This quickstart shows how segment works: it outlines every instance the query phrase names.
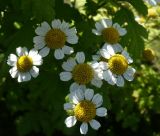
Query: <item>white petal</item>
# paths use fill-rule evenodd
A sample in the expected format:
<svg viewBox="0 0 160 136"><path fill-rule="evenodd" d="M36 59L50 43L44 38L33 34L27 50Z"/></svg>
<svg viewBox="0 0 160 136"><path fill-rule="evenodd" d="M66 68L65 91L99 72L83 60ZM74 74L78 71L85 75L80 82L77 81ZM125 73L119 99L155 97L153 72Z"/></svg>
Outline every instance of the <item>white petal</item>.
<svg viewBox="0 0 160 136"><path fill-rule="evenodd" d="M91 84L99 88L102 86L103 82L100 80L98 80L94 78L91 82Z"/></svg>
<svg viewBox="0 0 160 136"><path fill-rule="evenodd" d="M64 110L72 110L74 108L74 104L70 103L65 103L64 106Z"/></svg>
<svg viewBox="0 0 160 136"><path fill-rule="evenodd" d="M33 48L33 50L32 48L29 52L29 56L32 57L36 56L38 53L38 51L37 50Z"/></svg>
<svg viewBox="0 0 160 136"><path fill-rule="evenodd" d="M84 63L85 59L85 55L84 52L77 52L76 57L77 62L80 63Z"/></svg>
<svg viewBox="0 0 160 136"><path fill-rule="evenodd" d="M104 80L108 81L112 79L112 72L109 70L107 70L103 72L103 76Z"/></svg>
<svg viewBox="0 0 160 136"><path fill-rule="evenodd" d="M94 90L92 89L86 89L85 92L85 99L90 101L93 97L94 93Z"/></svg>
<svg viewBox="0 0 160 136"><path fill-rule="evenodd" d="M48 31L48 30L44 28L46 27L41 26L43 27L40 26L36 28L35 31L36 34L41 36L45 36Z"/></svg>
<svg viewBox="0 0 160 136"><path fill-rule="evenodd" d="M96 115L100 117L103 117L107 115L107 109L103 107L99 107L101 108L96 109Z"/></svg>
<svg viewBox="0 0 160 136"><path fill-rule="evenodd" d="M107 43L105 43L102 48L103 49L107 50L107 45L110 45Z"/></svg>
<svg viewBox="0 0 160 136"><path fill-rule="evenodd" d="M112 20L108 19L103 20L106 22L107 26L107 27L111 27L112 25Z"/></svg>
<svg viewBox="0 0 160 136"><path fill-rule="evenodd" d="M17 49L16 47L16 52L18 56L22 56L22 47L18 47Z"/></svg>
<svg viewBox="0 0 160 136"><path fill-rule="evenodd" d="M107 59L109 59L110 58L110 54L107 50L103 49L101 49L100 52L101 56Z"/></svg>
<svg viewBox="0 0 160 136"><path fill-rule="evenodd" d="M127 51L123 50L122 55L126 57L127 59L129 56L129 55Z"/></svg>
<svg viewBox="0 0 160 136"><path fill-rule="evenodd" d="M52 28L60 28L61 24L61 21L58 19L56 19L52 21Z"/></svg>
<svg viewBox="0 0 160 136"><path fill-rule="evenodd" d="M8 58L10 61L17 61L17 56L14 54L10 54Z"/></svg>
<svg viewBox="0 0 160 136"><path fill-rule="evenodd" d="M83 90L79 89L78 88L75 92L75 96L76 96L78 101L80 101L84 100L84 94Z"/></svg>
<svg viewBox="0 0 160 136"><path fill-rule="evenodd" d="M80 133L85 135L86 133L87 135L88 129L88 124L85 122L83 122L80 127Z"/></svg>
<svg viewBox="0 0 160 136"><path fill-rule="evenodd" d="M71 58L66 61L68 62L63 62L62 67L64 70L68 71L72 71L76 64L76 63L75 59Z"/></svg>
<svg viewBox="0 0 160 136"><path fill-rule="evenodd" d="M99 65L102 70L107 70L108 68L107 63L105 62L101 62L103 61L99 62Z"/></svg>
<svg viewBox="0 0 160 136"><path fill-rule="evenodd" d="M113 23L113 27L118 30L119 29L122 27L117 23L115 23L114 25Z"/></svg>
<svg viewBox="0 0 160 136"><path fill-rule="evenodd" d="M63 81L68 81L72 78L72 74L69 72L61 72L60 75L60 79Z"/></svg>
<svg viewBox="0 0 160 136"><path fill-rule="evenodd" d="M120 36L124 36L127 32L125 28L119 28L118 31L120 35Z"/></svg>
<svg viewBox="0 0 160 136"><path fill-rule="evenodd" d="M123 87L124 85L124 80L122 76L118 76L116 84L118 85L116 86Z"/></svg>
<svg viewBox="0 0 160 136"><path fill-rule="evenodd" d="M11 66L15 66L17 62L17 56L13 54L10 54L8 57L7 64Z"/></svg>
<svg viewBox="0 0 160 136"><path fill-rule="evenodd" d="M85 90L86 88L86 86L84 85L80 85L74 82L74 83L71 84L70 88L70 92L74 92L78 89Z"/></svg>
<svg viewBox="0 0 160 136"><path fill-rule="evenodd" d="M115 53L112 45L107 45L107 50L110 55L113 56Z"/></svg>
<svg viewBox="0 0 160 136"><path fill-rule="evenodd" d="M78 88L79 90L79 84L78 84L74 82L74 83L71 84L70 88L70 92L73 92L77 90Z"/></svg>
<svg viewBox="0 0 160 136"><path fill-rule="evenodd" d="M50 49L48 47L44 47L44 48L40 50L39 54L43 57L46 57L49 53Z"/></svg>
<svg viewBox="0 0 160 136"><path fill-rule="evenodd" d="M157 2L154 0L147 0L147 1L150 5L155 6L157 5L158 0L157 1Z"/></svg>
<svg viewBox="0 0 160 136"><path fill-rule="evenodd" d="M130 65L130 63L133 63L133 59L130 57L128 52L124 50L123 49L122 55L125 56L125 57Z"/></svg>
<svg viewBox="0 0 160 136"><path fill-rule="evenodd" d="M38 50L43 48L43 47L47 44L43 42L43 43L34 44L34 48Z"/></svg>
<svg viewBox="0 0 160 136"><path fill-rule="evenodd" d="M109 22L104 19L101 20L100 21L100 22L103 27L103 28L107 28L108 26L107 22L108 23Z"/></svg>
<svg viewBox="0 0 160 136"><path fill-rule="evenodd" d="M65 54L69 55L73 53L74 51L74 49L73 48L68 46L64 46L62 49L62 50L64 53Z"/></svg>
<svg viewBox="0 0 160 136"><path fill-rule="evenodd" d="M97 121L94 119L93 119L89 122L90 124L90 125L93 129L98 130L101 126L101 124Z"/></svg>
<svg viewBox="0 0 160 136"><path fill-rule="evenodd" d="M103 102L102 96L100 94L96 94L95 96L94 94L92 101L96 106L97 107L101 106Z"/></svg>
<svg viewBox="0 0 160 136"><path fill-rule="evenodd" d="M55 58L58 60L63 59L64 58L64 54L62 50L60 49L56 49L54 53Z"/></svg>
<svg viewBox="0 0 160 136"><path fill-rule="evenodd" d="M72 68L70 66L70 64L69 66L67 62L63 62L62 67L65 71L72 71Z"/></svg>
<svg viewBox="0 0 160 136"><path fill-rule="evenodd" d="M127 59L129 64L133 63L133 59L131 57L127 57L129 58Z"/></svg>
<svg viewBox="0 0 160 136"><path fill-rule="evenodd" d="M23 81L27 81L31 80L31 76L29 72L25 72L27 73L23 73L21 76Z"/></svg>
<svg viewBox="0 0 160 136"><path fill-rule="evenodd" d="M104 80L106 80L109 84L114 85L115 85L117 80L110 70L108 70L104 72L103 75Z"/></svg>
<svg viewBox="0 0 160 136"><path fill-rule="evenodd" d="M44 30L49 31L51 28L49 24L45 21L41 23L41 28L42 26Z"/></svg>
<svg viewBox="0 0 160 136"><path fill-rule="evenodd" d="M78 39L77 35L73 35L75 36L68 36L67 38L67 42L71 44L75 44L78 43Z"/></svg>
<svg viewBox="0 0 160 136"><path fill-rule="evenodd" d="M134 68L129 67L123 75L125 79L129 81L133 81L134 77L134 75L136 71Z"/></svg>
<svg viewBox="0 0 160 136"><path fill-rule="evenodd" d="M97 30L97 31L101 33L104 28L100 22L96 22L95 26Z"/></svg>
<svg viewBox="0 0 160 136"><path fill-rule="evenodd" d="M39 74L39 68L38 68L35 66L34 65L30 71L30 73L35 79Z"/></svg>
<svg viewBox="0 0 160 136"><path fill-rule="evenodd" d="M101 68L97 68L96 70L95 68L95 76L94 74L95 77L94 78L98 80L102 80L103 78L103 70Z"/></svg>
<svg viewBox="0 0 160 136"><path fill-rule="evenodd" d="M101 35L101 32L97 31L96 29L92 29L92 33L94 33L96 35Z"/></svg>
<svg viewBox="0 0 160 136"><path fill-rule="evenodd" d="M16 78L18 75L17 67L14 67L10 69L9 72L10 73L12 78Z"/></svg>
<svg viewBox="0 0 160 136"><path fill-rule="evenodd" d="M33 38L33 42L36 44L40 44L45 45L46 44L44 38L45 37L40 36L36 36Z"/></svg>
<svg viewBox="0 0 160 136"><path fill-rule="evenodd" d="M66 126L70 128L71 127L75 125L77 121L76 117L74 116L70 116L66 118L65 122Z"/></svg>
<svg viewBox="0 0 160 136"><path fill-rule="evenodd" d="M108 80L108 83L112 85L115 85L117 81L116 75L112 74L111 79Z"/></svg>
<svg viewBox="0 0 160 136"><path fill-rule="evenodd" d="M119 53L123 51L123 48L120 44L116 43L118 44L114 44L113 46L115 53Z"/></svg>
<svg viewBox="0 0 160 136"><path fill-rule="evenodd" d="M80 101L84 100L84 94L83 90L79 89L78 89L73 92L72 93L72 101L74 104L78 104Z"/></svg>
<svg viewBox="0 0 160 136"><path fill-rule="evenodd" d="M62 21L60 28L62 30L70 29L69 28L69 23L67 23L64 21Z"/></svg>
<svg viewBox="0 0 160 136"><path fill-rule="evenodd" d="M76 36L76 34L77 32L75 27L73 27L71 28L66 30L65 32L69 38L71 36Z"/></svg>
<svg viewBox="0 0 160 136"><path fill-rule="evenodd" d="M91 64L92 68L96 69L97 68L99 67L99 63L96 61L92 61Z"/></svg>
<svg viewBox="0 0 160 136"><path fill-rule="evenodd" d="M23 55L28 55L28 49L25 47L23 47L22 50Z"/></svg>
<svg viewBox="0 0 160 136"><path fill-rule="evenodd" d="M31 78L31 74L30 76L29 72L24 73L18 72L18 82L19 82L29 81Z"/></svg>
<svg viewBox="0 0 160 136"><path fill-rule="evenodd" d="M33 57L32 56L33 64L33 65L37 65L38 66L43 64L43 60L41 55L38 54L36 55Z"/></svg>
<svg viewBox="0 0 160 136"><path fill-rule="evenodd" d="M18 79L17 79L19 83L24 81L22 79L21 73L18 73Z"/></svg>

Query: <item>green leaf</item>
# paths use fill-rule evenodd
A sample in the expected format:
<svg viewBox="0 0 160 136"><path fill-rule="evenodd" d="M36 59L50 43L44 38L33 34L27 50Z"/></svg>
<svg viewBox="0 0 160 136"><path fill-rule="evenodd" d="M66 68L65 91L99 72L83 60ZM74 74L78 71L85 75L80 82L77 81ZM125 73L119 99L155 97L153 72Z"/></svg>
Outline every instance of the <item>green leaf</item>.
<svg viewBox="0 0 160 136"><path fill-rule="evenodd" d="M144 48L144 38L148 38L148 34L146 29L141 25L139 24L135 21L133 13L129 10L125 8L122 8L122 9L118 11L115 15L114 21L115 20L117 22L121 24L127 23L126 27L127 31L127 33L123 38L122 36L121 42L122 46L127 46L128 51L129 51L134 59L138 59L141 55Z"/></svg>
<svg viewBox="0 0 160 136"><path fill-rule="evenodd" d="M136 9L139 14L146 16L148 13L148 9L146 5L145 5L143 0L123 0L123 1L127 1L129 3ZM121 0L121 1L122 1L122 0Z"/></svg>
<svg viewBox="0 0 160 136"><path fill-rule="evenodd" d="M38 132L40 129L39 124L37 120L37 114L39 113L34 112L31 112L27 113L21 117L17 120L17 127L18 131L21 136L25 136L25 135L30 133L30 132L34 130L34 132Z"/></svg>
<svg viewBox="0 0 160 136"><path fill-rule="evenodd" d="M50 21L54 18L55 14L54 7L54 2L56 1L52 0L28 0L26 1L22 0L21 7L25 14L29 14L31 10L32 14L32 17L39 21Z"/></svg>

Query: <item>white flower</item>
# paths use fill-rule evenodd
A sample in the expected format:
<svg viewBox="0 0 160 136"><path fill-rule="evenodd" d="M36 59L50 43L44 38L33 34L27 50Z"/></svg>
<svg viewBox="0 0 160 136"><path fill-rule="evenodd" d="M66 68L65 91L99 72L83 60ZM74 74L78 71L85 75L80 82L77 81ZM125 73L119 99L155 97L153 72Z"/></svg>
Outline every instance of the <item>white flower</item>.
<svg viewBox="0 0 160 136"><path fill-rule="evenodd" d="M29 54L27 48L25 47L21 48L23 47L20 47L16 48L17 57L15 54L10 54L8 57L7 64L13 67L9 70L9 74L10 73L12 78L18 78L18 82L22 82L31 80L31 76L33 76L35 79L39 74L39 68L35 67L41 65L42 65L43 61L41 56L39 55L37 50L33 49L29 51Z"/></svg>
<svg viewBox="0 0 160 136"><path fill-rule="evenodd" d="M85 63L85 54L82 52L78 52L75 58L71 58L69 59L65 62L63 62L62 67L65 71L60 73L60 79L63 81L68 81L72 79L72 77L75 82L71 84L70 89L71 93L74 89L75 90L78 88L84 89L86 84L88 84L90 82L95 86L100 88L102 85L102 83L101 78L100 78L98 73L101 71L102 71L99 67L99 63L97 62Z"/></svg>
<svg viewBox="0 0 160 136"><path fill-rule="evenodd" d="M133 61L129 55L125 50L122 51L120 47L118 51L118 48L114 49L112 45L106 44L105 44L103 48L100 51L101 56L105 59L99 63L101 68L102 68L103 72L103 79L107 81L109 84L113 85L117 84L115 85L122 87L124 86L124 78L129 81L132 81L134 79L135 69L129 66Z"/></svg>
<svg viewBox="0 0 160 136"><path fill-rule="evenodd" d="M66 41L67 42L71 44L75 44L78 42L78 38L76 34L77 32L75 28L74 27L70 28L69 29L69 24L64 21L61 22L59 19L56 19L52 21L51 26L46 22L41 23L41 26L37 27L35 31L38 36L36 36L33 38L33 42L36 44L34 45L36 49L40 49L40 55L43 57L47 56L49 53L50 49L55 49L54 54L55 58L58 59L63 59L65 54L68 55L72 54L74 52L73 48L66 45Z"/></svg>
<svg viewBox="0 0 160 136"><path fill-rule="evenodd" d="M100 51L97 51L96 55L92 55L92 59L95 61L99 61L97 62L102 61L102 59L105 59L101 56ZM116 52L122 52L123 51L123 47L121 45L117 43L117 44L112 45L112 47L115 51ZM102 49L106 49L107 45L106 47L107 44L105 43L103 47L102 48Z"/></svg>
<svg viewBox="0 0 160 136"><path fill-rule="evenodd" d="M149 3L150 5L155 6L157 5L158 2L159 4L160 0L144 0L144 1Z"/></svg>
<svg viewBox="0 0 160 136"><path fill-rule="evenodd" d="M98 130L101 126L101 125L98 121L94 119L96 115L100 117L105 117L107 114L107 109L103 107L99 107L102 105L103 101L103 99L101 95L99 94L95 94L94 96L94 91L91 89L87 89L84 91L80 89L76 90L70 94L70 103L65 103L64 106L64 110L68 111L69 110L73 110L74 115L72 116L67 117L65 121L66 126L70 128L71 127L75 125L77 121L83 122L82 123L80 127L80 133L86 135L88 131L88 124L90 124L90 125L93 129Z"/></svg>
<svg viewBox="0 0 160 136"><path fill-rule="evenodd" d="M121 27L118 23L114 23L113 25L112 20L108 19L103 19L101 20L95 24L96 29L92 29L92 32L96 35L102 35L105 42L110 44L114 45L118 43L120 39L120 36L124 36L127 32L126 29Z"/></svg>

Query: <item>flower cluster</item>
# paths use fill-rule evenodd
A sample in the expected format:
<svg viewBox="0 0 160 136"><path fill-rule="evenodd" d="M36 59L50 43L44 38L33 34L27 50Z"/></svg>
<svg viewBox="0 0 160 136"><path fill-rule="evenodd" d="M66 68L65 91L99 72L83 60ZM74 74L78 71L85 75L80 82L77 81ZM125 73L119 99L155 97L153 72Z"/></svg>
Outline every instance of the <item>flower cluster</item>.
<svg viewBox="0 0 160 136"><path fill-rule="evenodd" d="M95 24L96 29L93 29L92 32L97 35L102 35L103 38L105 42L102 48L99 51L98 50L96 55L93 55L93 59L98 62L99 62L99 65L100 69L104 72L101 72L101 77L110 84L112 85L116 85L122 87L124 86L124 79L129 80L127 81L132 81L134 78L135 69L130 66L130 65L133 61L131 57L129 55L118 42L119 42L120 38L120 36L124 36L127 32L125 28L122 28L119 24L115 23L113 24L111 20L105 19L103 19Z"/></svg>
<svg viewBox="0 0 160 136"><path fill-rule="evenodd" d="M93 60L89 62L86 62L85 56L84 52L76 52L75 57L71 57L62 63L62 68L65 70L59 74L60 80L65 81L73 81L69 89L69 101L64 104L64 110L68 111L71 110L73 114L66 119L65 123L67 127L71 127L75 125L77 121L82 122L80 129L80 134L86 134L88 130L88 123L93 129L98 130L101 126L98 121L94 119L96 115L100 117L105 117L107 114L107 109L101 106L103 102L103 97L99 94L94 94L94 90L86 87L90 84L100 89L103 84L103 81L109 84L114 85L121 87L125 86L124 85L124 79L131 81L135 78L134 77L135 69L130 66L133 61L129 54L119 43L122 37L127 33L126 29L121 27L118 23L114 23L109 19L103 19L95 24L96 29L92 29L92 31L95 35L102 36L104 44L101 49L98 50L96 54L92 56ZM35 29L36 36L33 38L34 48L28 51L26 47L18 47L16 50L17 56L13 54L9 55L7 62L8 66L9 65L13 67L9 70L12 78L17 78L18 82L22 82L31 80L31 76L35 78L39 75L39 70L38 66L42 65L43 61L42 58L47 56L51 50L54 50L54 57L58 60L64 59L65 55L70 55L74 53L74 49L69 45L78 43L78 38L76 29L64 21L61 22L59 19L54 19L50 25L46 22L40 23L42 24Z"/></svg>

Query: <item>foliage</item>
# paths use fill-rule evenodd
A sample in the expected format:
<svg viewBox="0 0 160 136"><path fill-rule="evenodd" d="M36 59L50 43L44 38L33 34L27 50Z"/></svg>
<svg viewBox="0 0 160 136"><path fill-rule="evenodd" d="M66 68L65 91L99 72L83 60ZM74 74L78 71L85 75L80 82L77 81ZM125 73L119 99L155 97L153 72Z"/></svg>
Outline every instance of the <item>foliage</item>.
<svg viewBox="0 0 160 136"><path fill-rule="evenodd" d="M34 31L38 24L44 21L48 21L49 23L56 18L67 21L76 27L78 32L79 38L78 44L74 46L75 51L84 51L87 55L86 59L91 60L91 56L103 45L101 38L94 35L91 31L94 27L96 15L100 15L103 16L105 12L105 17L110 18L122 25L127 29L127 35L122 38L120 43L126 48L137 63L135 65L138 71L134 83L127 83L124 88L116 88L105 83L101 89L94 88L95 91L103 94L105 107L108 109L108 114L107 118L97 119L101 122L102 126L98 132L93 131L91 130L88 135L95 135L122 136L141 135L155 136L160 134L159 122L160 110L159 106L160 98L159 72L155 71L151 65L141 65L141 55L144 49L146 42L148 46L152 43L160 39L160 37L154 36L155 32L148 41L144 41L148 39L148 31L145 26L135 21L135 15L141 15L147 18L148 9L142 0L87 0L79 6L77 4L83 1L79 0L74 0L71 2L72 6L66 4L61 0L0 0L0 53L0 103L3 103L7 110L7 112L2 107L1 111L10 116L17 129L16 134L22 136L33 133L39 134L39 132L47 136L58 135L59 131L65 135L78 135L79 127L74 127L69 129L65 126L64 121L66 114L63 109L63 105L65 101L65 97L68 93L71 82L61 82L59 78L59 73L62 71L61 66L62 62L58 61L53 58L53 51L44 59L44 63L40 68L40 74L37 78L25 83L19 83L14 79L11 78L8 72L9 68L6 63L7 58L10 53L15 52L15 48L19 46L25 46L31 49L33 46L33 37L36 33ZM156 19L154 20L155 26L148 26L150 31L155 31L160 23ZM156 127L152 126L156 123ZM3 134L2 135L7 135L7 133Z"/></svg>

